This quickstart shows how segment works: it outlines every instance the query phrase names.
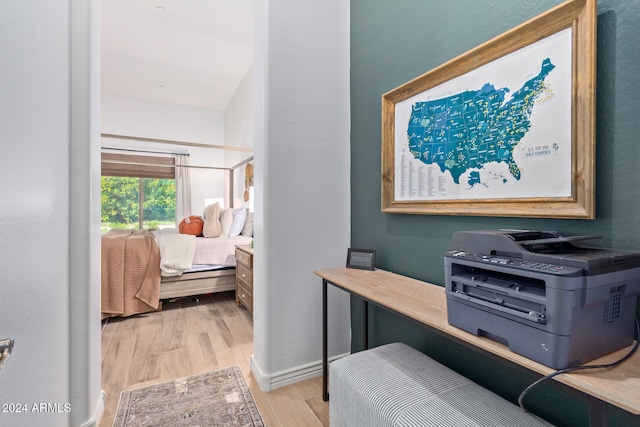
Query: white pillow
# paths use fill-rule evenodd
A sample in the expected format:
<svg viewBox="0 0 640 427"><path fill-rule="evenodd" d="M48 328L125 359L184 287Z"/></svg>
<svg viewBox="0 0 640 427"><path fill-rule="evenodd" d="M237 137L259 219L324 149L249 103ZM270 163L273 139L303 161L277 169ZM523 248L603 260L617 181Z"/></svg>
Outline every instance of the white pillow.
<svg viewBox="0 0 640 427"><path fill-rule="evenodd" d="M248 212L244 227L241 233L242 236L246 236L251 237L253 236L254 228L254 216L253 212Z"/></svg>
<svg viewBox="0 0 640 427"><path fill-rule="evenodd" d="M247 214L247 210L243 208L239 209L233 209L233 220L232 225L229 232L229 237L239 236L243 228L246 220Z"/></svg>
<svg viewBox="0 0 640 427"><path fill-rule="evenodd" d="M233 209L225 209L221 211L220 217L221 231L219 235L221 237L227 237L231 228L233 221Z"/></svg>

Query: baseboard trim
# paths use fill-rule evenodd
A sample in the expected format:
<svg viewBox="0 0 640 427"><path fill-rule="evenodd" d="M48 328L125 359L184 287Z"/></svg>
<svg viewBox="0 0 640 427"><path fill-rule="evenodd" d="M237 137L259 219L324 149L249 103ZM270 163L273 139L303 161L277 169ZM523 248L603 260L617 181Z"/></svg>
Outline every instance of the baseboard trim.
<svg viewBox="0 0 640 427"><path fill-rule="evenodd" d="M269 375L262 370L252 354L250 361L250 369L259 386L262 391L268 392L284 386L292 384L322 375L322 361L318 361L285 370ZM343 354L334 356L329 358L329 364L333 361L341 358L351 353L345 353Z"/></svg>
<svg viewBox="0 0 640 427"><path fill-rule="evenodd" d="M82 424L75 427L98 427L102 418L105 409L106 395L105 391L101 390L98 401L97 407L93 417Z"/></svg>

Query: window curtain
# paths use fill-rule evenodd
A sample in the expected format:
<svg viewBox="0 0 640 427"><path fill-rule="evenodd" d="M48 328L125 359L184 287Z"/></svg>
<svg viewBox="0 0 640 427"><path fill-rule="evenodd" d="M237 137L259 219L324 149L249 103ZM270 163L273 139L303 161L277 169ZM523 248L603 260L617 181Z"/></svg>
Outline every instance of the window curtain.
<svg viewBox="0 0 640 427"><path fill-rule="evenodd" d="M189 155L177 154L175 156L176 203L176 226L184 218L191 215L191 189L190 180Z"/></svg>

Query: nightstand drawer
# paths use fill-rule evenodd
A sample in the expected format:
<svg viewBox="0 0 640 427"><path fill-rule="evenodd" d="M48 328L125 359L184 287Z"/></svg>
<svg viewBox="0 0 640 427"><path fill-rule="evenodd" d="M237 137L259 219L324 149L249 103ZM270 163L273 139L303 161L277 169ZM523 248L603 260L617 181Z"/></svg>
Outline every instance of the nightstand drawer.
<svg viewBox="0 0 640 427"><path fill-rule="evenodd" d="M238 280L237 283L236 295L236 299L240 301L247 309L251 314L253 311L253 299L252 292L246 288L244 283Z"/></svg>
<svg viewBox="0 0 640 427"><path fill-rule="evenodd" d="M245 266L250 269L253 268L253 256L250 254L239 249L236 249L235 254L236 260L238 264L241 264Z"/></svg>
<svg viewBox="0 0 640 427"><path fill-rule="evenodd" d="M253 279L253 271L242 264L237 264L237 267L236 276L238 280L242 281L245 287L251 287L252 289Z"/></svg>
<svg viewBox="0 0 640 427"><path fill-rule="evenodd" d="M253 312L253 249L248 245L241 245L236 247L235 253L236 261L236 303L238 307L243 306L252 314Z"/></svg>

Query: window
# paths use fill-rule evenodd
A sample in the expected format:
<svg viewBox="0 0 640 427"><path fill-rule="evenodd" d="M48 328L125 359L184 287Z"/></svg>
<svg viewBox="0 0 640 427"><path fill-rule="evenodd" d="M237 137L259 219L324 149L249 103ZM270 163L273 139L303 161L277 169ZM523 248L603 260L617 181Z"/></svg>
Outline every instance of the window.
<svg viewBox="0 0 640 427"><path fill-rule="evenodd" d="M157 228L166 225L175 226L176 192L174 157L168 157L102 153L101 205L101 214L102 230L106 231L111 228L124 228L128 229Z"/></svg>

